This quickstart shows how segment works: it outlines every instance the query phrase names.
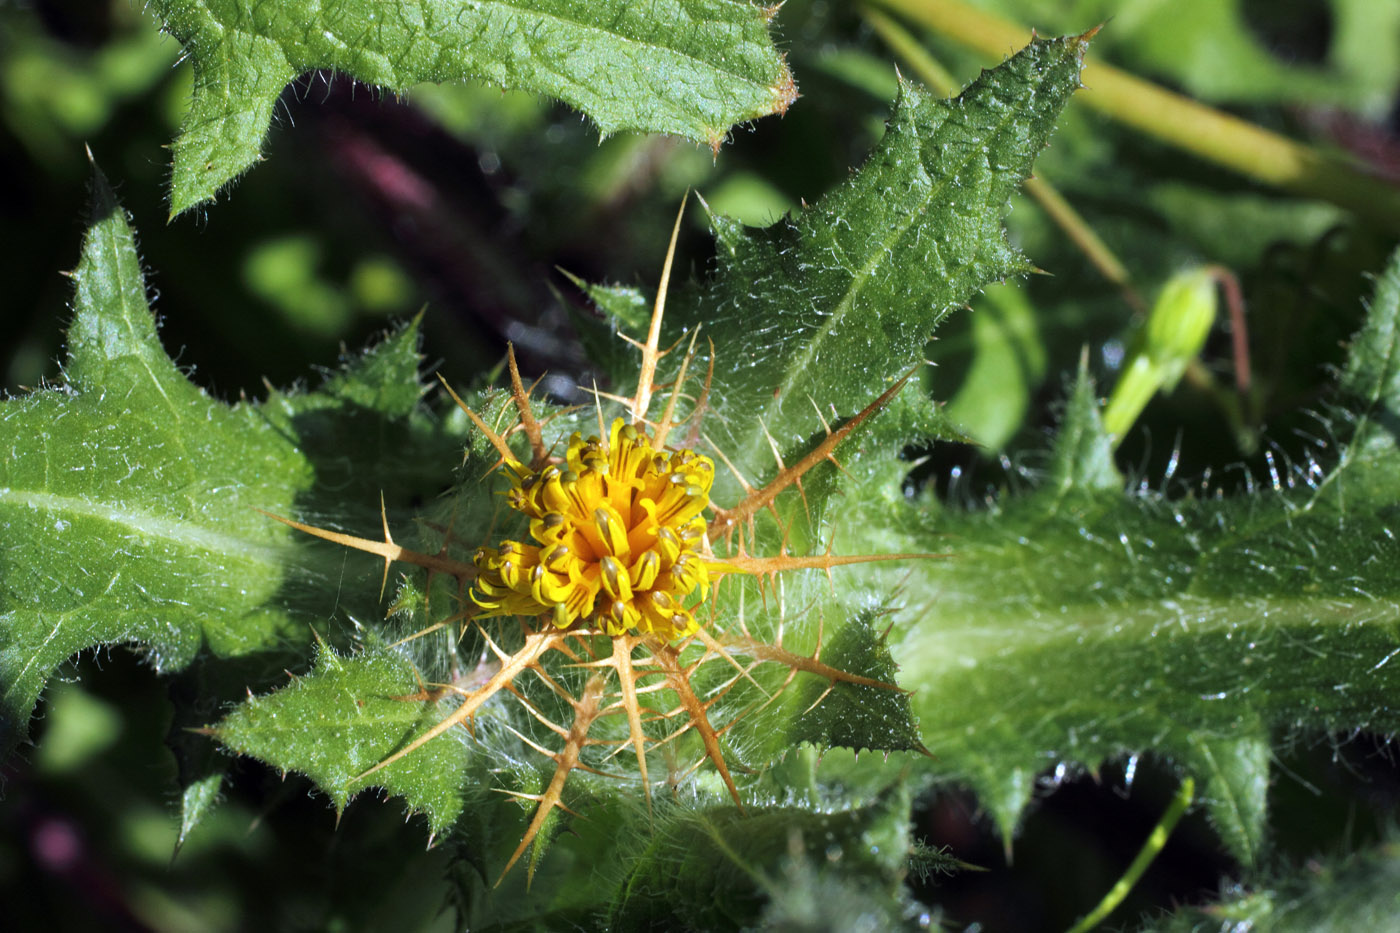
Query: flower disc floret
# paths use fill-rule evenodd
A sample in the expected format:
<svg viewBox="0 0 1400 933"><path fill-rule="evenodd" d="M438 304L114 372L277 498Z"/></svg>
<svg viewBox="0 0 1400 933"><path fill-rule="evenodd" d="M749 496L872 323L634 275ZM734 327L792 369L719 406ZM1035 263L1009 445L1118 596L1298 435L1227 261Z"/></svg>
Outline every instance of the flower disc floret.
<svg viewBox="0 0 1400 933"><path fill-rule="evenodd" d="M532 543L505 540L498 548L479 548L474 560L479 574L470 596L486 615L550 615L556 628L566 628L580 621L615 636L634 631L670 639L691 635L698 626L688 602L696 591L703 600L712 575L724 567L705 558L707 508L715 471L711 460L690 450L656 450L645 430L616 419L606 442L574 434L564 461L533 472L518 463L508 463L513 487L506 493L510 507L528 517Z"/></svg>

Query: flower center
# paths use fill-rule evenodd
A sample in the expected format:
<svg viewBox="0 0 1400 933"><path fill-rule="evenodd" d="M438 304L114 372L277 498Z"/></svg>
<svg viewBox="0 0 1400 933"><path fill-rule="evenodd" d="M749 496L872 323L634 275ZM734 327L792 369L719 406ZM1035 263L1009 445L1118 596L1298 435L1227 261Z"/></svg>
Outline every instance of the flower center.
<svg viewBox="0 0 1400 933"><path fill-rule="evenodd" d="M683 603L698 589L704 599L712 571L701 550L706 534L705 511L714 477L713 461L686 449L671 451L652 449L650 436L619 418L613 422L607 442L573 435L564 463L532 472L518 463L507 463L513 475L508 505L528 517L533 544L506 540L498 548L480 547L473 560L479 572L470 596L486 615L552 615L554 626L565 629L579 620L617 636L632 630L672 639L689 635L698 627L691 608Z"/></svg>

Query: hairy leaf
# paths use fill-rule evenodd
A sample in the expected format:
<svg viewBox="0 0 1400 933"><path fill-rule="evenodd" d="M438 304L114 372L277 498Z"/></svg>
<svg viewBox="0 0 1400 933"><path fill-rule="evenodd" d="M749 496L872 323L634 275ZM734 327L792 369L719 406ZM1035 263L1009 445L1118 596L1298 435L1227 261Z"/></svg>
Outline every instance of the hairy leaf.
<svg viewBox="0 0 1400 933"><path fill-rule="evenodd" d="M128 643L140 646L159 670L180 669L202 648L221 658L281 652L307 643L306 619L291 608L303 599L280 593L289 572L305 569L304 549L290 534L254 509L286 513L323 503L312 490L318 480L336 481L389 451L439 450L452 462L434 428L402 418L416 405L417 330L408 328L328 382L324 393L278 395L270 404L229 406L210 397L183 376L159 345L131 229L101 175L95 181L95 214L78 268L64 383L0 402L0 441L9 452L0 461L0 524L6 543L0 563L0 749L7 752L25 735L29 715L49 675L72 654L95 646ZM399 478L398 496L422 487L422 462L410 456ZM319 440L335 446L333 460L317 447ZM377 430L362 430L372 408Z"/></svg>
<svg viewBox="0 0 1400 933"><path fill-rule="evenodd" d="M159 0L154 6L166 29L184 45L196 70L193 104L174 146L171 205L174 214L208 199L259 159L276 100L289 81L312 69L331 68L377 86L401 92L416 83L480 79L505 88L540 92L580 108L606 134L622 131L675 133L717 148L733 125L786 109L796 95L793 79L768 36L769 12L741 0L668 0L643 6L619 0L581 4L558 0L407 2L388 5L367 0L330 0L318 3L255 3L250 0Z"/></svg>
<svg viewBox="0 0 1400 933"><path fill-rule="evenodd" d="M1034 492L1003 496L989 506L906 509L871 496L858 527L872 531L866 544L892 549L943 546L949 559L922 563L905 581L908 604L922 608L915 623L898 627L890 645L914 698L933 772L972 784L1009 835L1041 771L1063 764L1091 769L1107 757L1151 752L1207 779L1203 792L1222 834L1237 856L1249 862L1259 855L1270 738L1282 729L1395 731L1400 725L1389 699L1399 687L1400 589L1395 538L1400 471L1390 413L1396 394L1395 359L1400 298L1399 257L1380 282L1367 326L1355 339L1342 385L1349 407L1322 419L1318 434L1333 437L1301 465L1282 464L1235 496L1206 486L1168 491L1125 490L1115 481L1087 382L1076 388L1045 482ZM883 535L877 528L903 522L905 535Z"/></svg>
<svg viewBox="0 0 1400 933"><path fill-rule="evenodd" d="M1142 929L1162 933L1187 933L1200 930L1268 930L1277 933L1313 933L1386 928L1394 924L1397 886L1400 882L1400 847L1392 840L1376 847L1338 860L1309 860L1306 866L1250 885L1229 887L1219 903L1201 907L1189 907L1147 923Z"/></svg>
<svg viewBox="0 0 1400 933"><path fill-rule="evenodd" d="M441 717L434 705L411 699L421 689L413 666L403 657L388 650L370 650L345 659L322 647L314 672L275 692L243 703L212 732L229 749L258 758L277 768L304 773L331 796L337 810L343 810L350 797L368 784L353 780ZM404 798L412 810L424 812L434 832L451 824L462 808L467 748L460 740L430 743L415 759L398 762L374 777L373 782Z"/></svg>
<svg viewBox="0 0 1400 933"><path fill-rule="evenodd" d="M696 929L734 928L749 923L766 900L770 917L801 912L799 903L823 903L821 865L840 864L839 876L851 887L878 889L877 902L894 916L899 911L889 909L906 866L909 848L906 792L894 788L864 806L826 814L803 808L776 807L747 816L727 807L699 811L668 822L635 859L614 908L614 928L685 927ZM845 910L858 914L865 903L844 904ZM841 928L832 915L833 928Z"/></svg>
<svg viewBox="0 0 1400 933"><path fill-rule="evenodd" d="M518 871L496 885L494 873L460 878L465 924L473 929L745 929L759 923L788 923L783 929L848 929L842 918L906 916L906 902L899 889L911 856L908 822L909 794L901 786L882 786L860 796L836 796L764 807L761 811L739 812L711 786L677 799L658 799L651 814L608 781L594 782L574 799L588 817L571 822L569 831L561 834L531 883ZM471 850L496 849L498 858L511 849L518 826L499 811L503 795L491 794L472 810L491 809L498 833L475 831ZM813 916L829 918L830 923L811 926Z"/></svg>
<svg viewBox="0 0 1400 933"><path fill-rule="evenodd" d="M724 373L723 391L712 392L713 419L706 422L707 435L751 482L774 472L768 432L786 456L805 449L824 424L858 412L920 359L932 330L950 311L965 304L988 283L1034 268L1008 244L1001 222L1009 201L1048 139L1061 108L1078 85L1079 64L1087 43L1083 38L1037 40L996 69L986 72L955 100L943 100L905 83L880 146L850 180L792 218L760 230L714 216L721 257L714 278L682 304L681 317L715 342L717 364Z"/></svg>
<svg viewBox="0 0 1400 933"><path fill-rule="evenodd" d="M805 742L824 748L841 747L858 751L869 748L887 751L910 751L922 749L912 716L909 696L901 691L855 684L826 684L810 678L794 691L793 708L798 711L786 740L794 745ZM822 657L824 662L841 670L854 671L889 684L897 683L896 669L885 643L885 634L876 628L877 619L872 612L863 612L845 624L826 645Z"/></svg>

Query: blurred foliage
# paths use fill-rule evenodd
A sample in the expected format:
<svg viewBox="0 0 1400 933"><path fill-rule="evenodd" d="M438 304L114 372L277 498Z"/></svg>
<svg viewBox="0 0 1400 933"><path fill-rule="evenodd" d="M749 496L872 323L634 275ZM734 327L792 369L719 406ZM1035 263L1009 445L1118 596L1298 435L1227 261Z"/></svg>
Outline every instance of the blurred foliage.
<svg viewBox="0 0 1400 933"><path fill-rule="evenodd" d="M654 283L676 203L693 186L716 211L756 225L818 197L848 175L880 137L896 84L893 56L850 4L789 0L774 25L802 95L786 116L739 128L719 156L677 139L620 134L603 140L573 111L520 93L470 85L420 86L393 97L322 71L301 76L277 101L266 157L220 205L166 222L169 145L191 96L191 68L141 9L125 2L37 0L0 6L0 271L9 286L0 325L6 387L35 386L54 374L72 284L56 273L76 266L91 146L134 218L165 345L198 385L227 400L294 382L426 306L423 341L448 374L489 370L509 338L555 399L574 402L596 373L570 336L568 306L586 304L556 266L591 282ZM1253 383L1237 388L1228 325L1218 324L1175 393L1151 400L1113 459L1130 484L1189 498L1252 488L1316 450L1317 412L1394 241L1333 205L1291 197L1144 139L1072 103L1037 166L1124 262L1140 307L1098 273L1033 199L1017 195L1009 223L1013 243L1047 274L992 287L939 329L924 387L977 442L905 451L922 462L905 485L960 507L1033 486L1046 472L1045 438L1082 358L1105 395L1116 382L1145 309L1179 271L1217 263L1238 276L1248 314ZM19 926L155 929L453 929L473 857L450 841L423 852L424 823L362 798L341 817L303 781L235 761L222 794L176 855L178 787L195 785L166 749L166 729L214 722L220 707L175 718L198 671L160 681L122 648L70 661L68 682L44 694L31 748L9 765L0 817L0 879ZM1093 47L1104 59L1396 176L1400 4L1389 0L1191 2L987 0L980 4L1050 35L1108 23ZM1175 930L1276 915L1301 929L1384 905L1393 855L1381 829L1400 800L1396 768L1369 736L1312 729L1273 735L1267 873L1256 876L1222 854L1216 828L1193 815L1112 923L1122 925L1176 903L1209 901L1228 877L1225 905L1154 922ZM910 834L991 871L908 877L911 921L944 919L995 929L1064 928L1116 880L1170 795L1174 764L1146 755L1121 758L1088 775L1069 768L1025 775L1020 794L1034 800L1006 866L1001 832L984 819L982 805L945 789L919 798ZM879 917L889 901L869 895L896 873L878 864L867 876L834 874L823 853L794 848L780 856L762 921L780 929L811 929L860 903ZM989 62L943 38L918 34L961 86ZM712 264L703 211L691 211L681 246L681 275ZM238 672L216 692L228 703L270 682ZM371 528L377 479L363 478L362 515L329 517ZM378 583L351 572L343 585L353 612L377 612L356 594ZM833 751L822 762L824 781L837 780L849 756ZM800 895L841 888L828 910ZM1320 852L1355 851L1351 860L1305 864Z"/></svg>
<svg viewBox="0 0 1400 933"><path fill-rule="evenodd" d="M1400 24L1400 5L1392 0L1326 0L1310 3L1275 4L1253 0L1079 0L1052 4L1043 0L986 0L978 5L1046 33L1083 29L1086 23L1111 23L1096 51L1107 59L1131 65L1136 72L1166 80L1207 101L1225 103L1302 103L1340 106L1375 117L1386 117L1400 88L1400 51L1394 39Z"/></svg>

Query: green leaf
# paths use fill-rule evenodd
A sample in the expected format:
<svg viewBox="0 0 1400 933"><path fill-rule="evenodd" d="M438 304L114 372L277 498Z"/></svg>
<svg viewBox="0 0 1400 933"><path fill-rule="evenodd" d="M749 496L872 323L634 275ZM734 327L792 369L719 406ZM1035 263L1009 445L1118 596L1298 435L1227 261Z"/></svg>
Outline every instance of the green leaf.
<svg viewBox="0 0 1400 933"><path fill-rule="evenodd" d="M424 812L434 833L450 825L462 810L468 749L460 740L431 742L413 757L390 765L367 780L353 780L441 718L436 705L408 699L422 689L413 664L390 650L369 650L347 658L322 645L313 672L272 693L246 701L211 731L228 749L255 757L279 769L306 774L329 795L340 812L353 794L373 783L405 799L411 810Z"/></svg>
<svg viewBox="0 0 1400 933"><path fill-rule="evenodd" d="M1400 403L1400 253L1396 253L1377 281L1375 294L1362 330L1354 338L1339 382L1343 408L1338 414L1351 423L1341 430L1350 430L1349 442L1343 447L1339 462L1315 492L1318 500L1340 510L1352 510L1369 502L1384 502L1400 482L1395 477L1397 460L1396 411Z"/></svg>
<svg viewBox="0 0 1400 933"><path fill-rule="evenodd" d="M0 560L0 752L7 752L24 737L31 711L50 674L72 654L99 645L138 644L159 671L179 669L203 649L223 658L261 654L283 659L288 649L307 642L306 618L292 610L305 597L282 594L284 575L304 564L302 542L254 509L290 514L300 506L328 505L312 485L361 473L366 460L382 461L391 450L405 459L393 502L423 491L424 462L453 463L453 446L423 419L402 417L416 404L417 330L408 328L328 382L328 392L278 395L269 404L225 406L188 381L159 346L131 229L100 173L94 183L94 216L74 278L76 289L64 384L0 402L0 442L9 452L0 462L0 524L6 543ZM377 431L365 432L360 414L377 405ZM334 454L320 455L317 440L327 441Z"/></svg>
<svg viewBox="0 0 1400 933"><path fill-rule="evenodd" d="M1268 800L1269 768L1272 750L1264 730L1252 726L1244 738L1202 736L1194 739L1184 761L1193 772L1204 777L1207 794L1202 798L1213 824L1229 851L1236 854L1245 865L1259 865L1265 850L1265 826Z"/></svg>
<svg viewBox="0 0 1400 933"><path fill-rule="evenodd" d="M791 76L767 34L770 12L740 0L674 0L643 6L615 0L580 5L559 0L408 2L388 6L368 0L329 0L319 3L255 3L250 0L158 0L154 7L165 28L184 45L196 71L193 103L175 143L171 193L172 215L213 197L220 189L258 160L277 99L289 81L310 70L328 67L389 90L405 91L415 83L479 79L506 89L522 89L558 98L585 112L605 135L623 131L674 133L717 148L733 125L785 110L797 94Z"/></svg>
<svg viewBox="0 0 1400 933"><path fill-rule="evenodd" d="M7 544L0 565L4 586L0 632L0 748L7 752L23 737L31 709L49 674L71 654L97 644L136 642L146 646L158 669L180 668L206 642L218 653L235 654L266 648L297 635L286 614L266 608L292 552L251 506L288 509L294 492L310 483L309 470L284 440L245 409L235 411L209 398L182 376L160 348L147 304L134 239L106 183L98 176L94 218L75 277L77 287L65 386L7 400L0 411L0 435L11 452L0 463L0 518Z"/></svg>
<svg viewBox="0 0 1400 933"><path fill-rule="evenodd" d="M1182 933L1210 929L1237 929L1268 930L1272 933L1321 933L1325 931L1384 929L1394 925L1397 889L1400 885L1400 845L1392 841L1341 859L1309 859L1306 866L1245 887L1232 886L1220 902L1203 907L1185 907L1142 928L1160 933Z"/></svg>
<svg viewBox="0 0 1400 933"><path fill-rule="evenodd" d="M1396 347L1400 339L1400 257L1396 258L1378 279L1375 296L1364 327L1354 340L1345 369L1340 380L1340 388L1362 416L1382 415L1400 403L1400 360L1396 360Z"/></svg>
<svg viewBox="0 0 1400 933"><path fill-rule="evenodd" d="M1047 477L1045 494L1052 500L1051 510L1057 509L1061 500L1077 494L1120 489L1123 481L1113 461L1111 439L1105 430L1092 382L1087 373L1087 358L1081 358L1080 369L1057 436Z"/></svg>
<svg viewBox="0 0 1400 933"><path fill-rule="evenodd" d="M772 807L760 813L744 814L729 806L680 813L661 826L645 848L636 855L620 893L608 927L624 929L666 928L723 929L750 924L766 900L769 919L807 915L809 908L826 903L834 912L827 930L844 928L835 920L843 914L859 913L872 898L891 916L900 915L895 897L909 853L907 791L894 787L865 805L823 814L802 808ZM861 896L837 908L837 891L820 892L824 883L829 884L837 863L841 879Z"/></svg>
<svg viewBox="0 0 1400 933"><path fill-rule="evenodd" d="M858 751L869 748L887 751L914 751L922 749L917 728L912 716L909 696L901 691L848 683L829 684L812 679L805 679L794 693L791 707L801 712L794 717L787 739L793 746L805 742L825 748L840 747ZM840 670L851 671L890 684L896 683L896 669L885 641L887 633L877 629L878 615L873 611L864 611L841 627L823 650L822 661Z"/></svg>
<svg viewBox="0 0 1400 933"><path fill-rule="evenodd" d="M901 885L912 855L946 869L947 859L930 858L909 840L910 794L884 777L881 784L856 794L830 793L806 803L782 803L740 813L717 787L696 788L696 793L654 798L650 813L632 794L619 793L613 780L589 778L576 785L570 807L577 806L582 818L570 818L531 882L518 870L496 885L496 875L479 865L459 879L461 901L468 905L462 921L469 929L726 929L791 922L789 929L808 929L813 912L834 918L866 916L903 918L909 913ZM490 851L487 863L499 866L517 844L526 814L503 794L490 794L475 802L463 819L473 823L466 858ZM857 929L840 922L812 929ZM787 787L777 782L771 789L792 799Z"/></svg>
<svg viewBox="0 0 1400 933"><path fill-rule="evenodd" d="M571 312L570 318L592 365L615 384L624 384L636 376L636 358L634 350L617 337L619 330L635 333L645 333L651 311L651 305L639 290L621 285L594 285L566 272L565 276L587 296L601 316L566 304Z"/></svg>
<svg viewBox="0 0 1400 933"><path fill-rule="evenodd" d="M221 771L202 776L192 781L183 788L181 793L179 833L177 839L177 847L182 847L193 831L217 807L225 774Z"/></svg>
<svg viewBox="0 0 1400 933"><path fill-rule="evenodd" d="M726 373L722 389L711 394L717 417L706 424L707 434L751 482L775 472L768 433L786 455L806 450L826 419L850 416L861 409L922 358L926 342L938 323L991 282L1035 268L1008 244L1001 221L1010 199L1048 139L1060 110L1076 87L1086 41L1080 38L1038 40L977 81L955 100L940 99L905 82L883 139L859 173L795 217L760 231L716 215L713 219L721 256L713 279L681 301L680 319L714 340L717 364Z"/></svg>
<svg viewBox="0 0 1400 933"><path fill-rule="evenodd" d="M1233 268L1239 269L1252 267L1270 246L1279 242L1312 243L1345 221L1346 213L1336 206L1320 201L1274 197L1253 191L1237 192L1201 187L1178 181L1143 183L1145 201L1161 215L1158 228L1165 224L1194 243L1200 254Z"/></svg>
<svg viewBox="0 0 1400 933"><path fill-rule="evenodd" d="M1006 495L986 506L913 510L873 505L856 521L870 547L887 550L945 549L947 560L923 562L903 581L909 605L931 607L898 628L890 643L932 754L931 773L971 784L1008 834L1016 824L1037 773L1058 766L1093 768L1106 758L1150 751L1202 777L1209 811L1235 856L1252 863L1260 854L1271 735L1277 730L1396 730L1400 725L1390 698L1400 686L1400 669L1392 664L1400 634L1400 582L1394 533L1400 469L1389 421L1400 297L1400 256L1381 280L1366 328L1357 336L1343 381L1352 407L1333 416L1330 433L1353 438L1332 456L1334 467L1278 465L1274 474L1251 480L1247 494L1225 495L1207 486L1170 495L1145 488L1124 492L1106 456L1086 381L1076 388L1044 485L1030 494ZM902 523L903 534L878 530Z"/></svg>

